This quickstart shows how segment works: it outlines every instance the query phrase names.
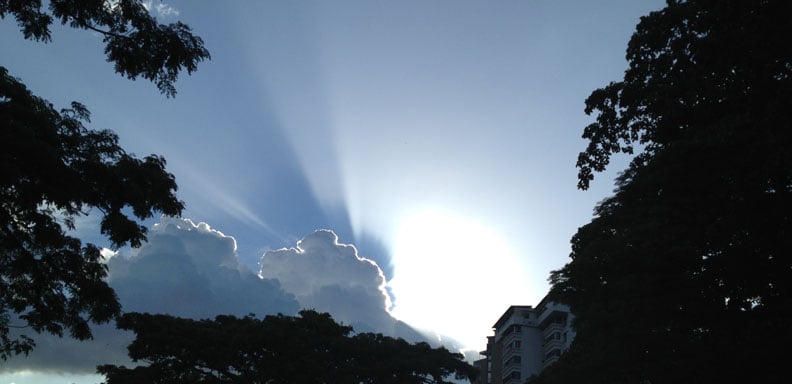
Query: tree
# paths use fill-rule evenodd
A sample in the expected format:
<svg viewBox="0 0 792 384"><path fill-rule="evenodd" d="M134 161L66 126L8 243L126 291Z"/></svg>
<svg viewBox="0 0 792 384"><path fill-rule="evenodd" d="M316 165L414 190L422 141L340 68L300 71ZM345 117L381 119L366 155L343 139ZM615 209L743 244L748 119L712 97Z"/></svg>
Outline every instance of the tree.
<svg viewBox="0 0 792 384"><path fill-rule="evenodd" d="M533 382L542 383L591 382L782 382L786 376L781 352L791 342L792 298L792 116L792 48L786 38L792 34L792 2L769 0L727 2L708 0L668 1L667 7L642 18L627 48L628 67L623 80L594 91L586 101L586 111L597 119L583 131L590 144L578 159L580 189L587 189L594 173L605 169L612 153L636 153L628 168L618 177L615 195L598 204L593 221L580 228L572 240L571 262L551 275L551 297L569 304L576 317L577 337L569 352Z"/></svg>
<svg viewBox="0 0 792 384"><path fill-rule="evenodd" d="M377 334L352 334L352 328L338 324L328 314L302 310L297 317L278 315L258 319L252 316L241 318L220 315L213 320L195 320L176 318L171 316L133 313L123 315L117 322L119 328L136 332L136 339L129 345L129 355L133 360L146 362L133 368L111 365L98 366L98 372L105 375L107 384L119 384L145 382L172 383L397 383L447 383L446 378L453 375L458 379L474 377L476 370L463 361L461 355L452 353L443 348L432 348L426 343L410 344L401 339L396 339Z"/></svg>
<svg viewBox="0 0 792 384"><path fill-rule="evenodd" d="M175 96L176 91L174 84L180 72L185 69L189 74L197 69L198 63L211 57L209 52L205 49L201 38L193 35L189 26L179 22L166 25L158 23L140 0L49 0L49 12L43 10L41 0L0 0L0 19L10 15L15 18L25 38L45 42L51 41L50 26L55 19L74 28L89 30L102 34L107 61L114 63L116 72L131 79L135 79L139 76L155 83L161 92L168 96Z"/></svg>
<svg viewBox="0 0 792 384"><path fill-rule="evenodd" d="M117 248L126 244L137 246L145 240L146 228L134 220L150 218L156 212L174 216L181 213L184 204L174 196L177 187L173 175L165 171L165 159L154 155L139 159L125 152L118 144L118 136L107 130L95 131L84 127L91 115L79 102L58 112L48 101L34 95L4 68L0 67L0 238L0 358L5 360L16 354L29 352L35 344L32 338L20 332L10 333L16 328L62 335L66 332L79 340L91 338L89 322L106 322L121 312L115 293L103 280L107 273L97 246L84 243L66 232L75 229L75 219L95 209L101 213L101 231ZM133 79L139 76L152 81L169 97L175 94L174 83L180 70L192 72L199 62L210 57L200 38L193 36L185 24L159 25L138 1L76 1L54 0L49 2L49 13L43 10L40 1L30 0L14 1L0 0L0 17L14 16L25 37L45 42L51 40L49 28L54 18L65 24L102 33L108 60L113 62L118 73Z"/></svg>

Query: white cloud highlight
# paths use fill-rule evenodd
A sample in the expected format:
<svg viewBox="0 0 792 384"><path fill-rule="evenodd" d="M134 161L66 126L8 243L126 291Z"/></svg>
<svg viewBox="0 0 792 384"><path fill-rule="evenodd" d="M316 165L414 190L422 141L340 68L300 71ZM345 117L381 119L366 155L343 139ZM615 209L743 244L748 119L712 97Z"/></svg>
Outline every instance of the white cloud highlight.
<svg viewBox="0 0 792 384"><path fill-rule="evenodd" d="M188 219L164 218L150 229L148 242L127 258L112 258L108 264L110 268L110 283L116 289L125 311L158 311L184 317L212 317L218 314L244 314L294 313L298 308L295 300L284 292L276 281L259 278L247 267L238 262L235 239L211 228L207 223L194 223Z"/></svg>
<svg viewBox="0 0 792 384"><path fill-rule="evenodd" d="M144 0L143 5L149 12L153 12L157 17L164 17L177 16L181 13L174 7L159 0L155 5L153 0L145 1Z"/></svg>
<svg viewBox="0 0 792 384"><path fill-rule="evenodd" d="M245 315L251 313L261 316L274 313L294 314L302 307L331 313L336 320L352 326L359 332L378 332L412 341L425 340L423 336L405 323L391 316L389 309L391 302L383 272L374 261L360 256L353 245L339 243L337 235L330 230L320 230L306 236L292 248L266 252L260 262L259 276L238 261L235 239L203 223L195 223L188 219L164 218L150 228L147 242L140 248L125 252L102 251L109 269L108 282L116 292L125 312L167 313L175 316L193 318L211 318L219 314ZM12 373L27 370L39 373L92 373L99 364L129 364L125 347L134 339L132 334L116 330L113 324L92 327L96 339L86 342L44 334L33 335L38 345L28 357L11 359L0 366L0 373ZM454 343L450 341L446 344L452 348Z"/></svg>
<svg viewBox="0 0 792 384"><path fill-rule="evenodd" d="M299 309L297 301L281 289L277 281L262 279L237 260L235 239L202 223L195 224L188 219L163 218L148 232L148 242L128 254L118 253L108 259L109 283L116 292L125 312L166 313L180 317L211 318L219 314L231 314L242 316L251 313L261 315L278 313L293 314ZM12 358L0 366L0 372L17 372L25 369L37 372L62 373L93 373L97 365L111 363L128 363L126 347L132 340L131 334L118 331L112 324L92 327L95 340L82 342L67 337L61 338L46 334L32 335L38 344L29 356ZM110 253L103 251L105 257Z"/></svg>
<svg viewBox="0 0 792 384"><path fill-rule="evenodd" d="M100 249L101 261L105 263L107 262L113 257L119 254L119 252L108 248L102 248Z"/></svg>
<svg viewBox="0 0 792 384"><path fill-rule="evenodd" d="M259 275L264 278L277 279L285 290L294 295L303 307L331 313L335 319L353 326L357 332L374 331L415 340L421 338L415 331L391 316L388 310L391 304L391 299L385 287L385 278L383 272L374 261L358 255L357 250L353 245L339 243L337 235L330 230L319 230L305 237L297 243L296 247L266 252L260 262L261 269Z"/></svg>

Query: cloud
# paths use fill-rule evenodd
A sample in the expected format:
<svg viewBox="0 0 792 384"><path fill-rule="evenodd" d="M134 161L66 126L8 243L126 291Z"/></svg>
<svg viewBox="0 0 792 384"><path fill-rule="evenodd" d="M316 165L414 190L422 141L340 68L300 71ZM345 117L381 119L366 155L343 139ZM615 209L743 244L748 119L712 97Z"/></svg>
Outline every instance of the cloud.
<svg viewBox="0 0 792 384"><path fill-rule="evenodd" d="M126 311L164 312L178 316L196 318L212 317L218 314L254 314L295 313L298 309L297 302L282 290L277 281L258 278L248 267L239 263L236 252L236 243L233 237L227 236L204 223L195 224L188 219L164 218L159 223L154 225L149 234L149 241L129 257L113 257L107 262L110 269L110 283L116 290Z"/></svg>
<svg viewBox="0 0 792 384"><path fill-rule="evenodd" d="M29 372L62 374L61 373L85 374L94 373L97 365L109 363L118 364L133 364L128 357L126 347L135 338L132 333L115 329L114 323L91 326L94 339L87 341L81 341L68 337L61 338L48 334L29 334L36 342L36 347L28 356L22 355L13 357L0 364L0 373Z"/></svg>
<svg viewBox="0 0 792 384"><path fill-rule="evenodd" d="M178 16L180 12L174 7L159 0L155 5L153 0L143 1L143 5L149 12L153 12L157 17L163 17Z"/></svg>
<svg viewBox="0 0 792 384"><path fill-rule="evenodd" d="M260 316L279 313L294 314L302 307L331 313L336 320L352 326L358 332L378 332L412 341L427 340L422 334L389 314L391 298L385 287L386 278L375 261L359 256L355 246L339 243L337 235L330 230L320 230L306 236L292 248L269 251L262 256L258 275L239 262L235 239L203 223L195 223L188 219L163 218L149 230L148 240L141 248L122 252L102 251L109 270L108 282L115 290L126 312L168 313L176 316L194 318L211 318L219 314L245 315L252 313ZM0 372L30 371L56 373L92 373L99 364L130 364L125 349L134 337L131 333L116 330L113 323L92 327L96 339L86 342L44 334L33 335L39 346L26 358L21 356L10 359L0 366Z"/></svg>
<svg viewBox="0 0 792 384"><path fill-rule="evenodd" d="M296 247L266 252L261 259L259 276L268 279L275 279L279 281L284 290L294 295L303 307L331 313L336 320L352 326L359 332L374 331L415 341L424 339L414 329L392 317L389 312L391 298L385 287L386 282L383 272L374 261L360 256L353 245L339 243L337 235L329 230L319 230L298 241Z"/></svg>
<svg viewBox="0 0 792 384"><path fill-rule="evenodd" d="M192 318L211 318L219 314L233 314L241 316L251 313L258 315L281 313L294 314L299 308L297 301L280 287L277 281L260 278L237 260L235 240L203 223L196 224L187 219L163 218L149 230L148 243L126 255L106 253L110 284L120 299L124 311L163 313ZM125 348L132 339L132 335L117 330L111 324L93 327L95 339L88 342L80 342L70 338L60 338L50 335L33 335L38 347L26 358L19 356L4 362L0 370L11 372L25 369L48 372L94 372L97 364L128 362Z"/></svg>

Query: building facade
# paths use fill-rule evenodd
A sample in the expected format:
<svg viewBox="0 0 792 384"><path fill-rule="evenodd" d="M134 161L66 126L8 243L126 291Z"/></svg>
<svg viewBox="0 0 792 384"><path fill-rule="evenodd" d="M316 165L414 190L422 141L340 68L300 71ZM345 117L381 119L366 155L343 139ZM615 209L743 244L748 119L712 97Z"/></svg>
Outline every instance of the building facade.
<svg viewBox="0 0 792 384"><path fill-rule="evenodd" d="M488 337L487 350L480 353L485 357L475 362L480 371L478 384L510 384L523 383L528 378L539 373L546 367L558 360L561 354L569 348L575 334L571 324L573 317L568 306L543 299L537 306L519 305L509 307L493 326L494 335Z"/></svg>

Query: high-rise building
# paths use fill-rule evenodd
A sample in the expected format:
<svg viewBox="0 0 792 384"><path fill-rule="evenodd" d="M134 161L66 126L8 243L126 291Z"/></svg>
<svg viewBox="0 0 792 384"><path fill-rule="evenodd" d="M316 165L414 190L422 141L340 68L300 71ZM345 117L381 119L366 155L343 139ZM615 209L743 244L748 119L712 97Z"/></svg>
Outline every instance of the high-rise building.
<svg viewBox="0 0 792 384"><path fill-rule="evenodd" d="M543 369L556 361L562 353L568 349L575 335L571 322L573 317L568 306L543 299L535 308L528 305L518 305L509 307L493 326L494 336L488 337L487 350L480 353L485 357L475 362L480 371L479 384L509 384L522 383L529 377L540 373Z"/></svg>

